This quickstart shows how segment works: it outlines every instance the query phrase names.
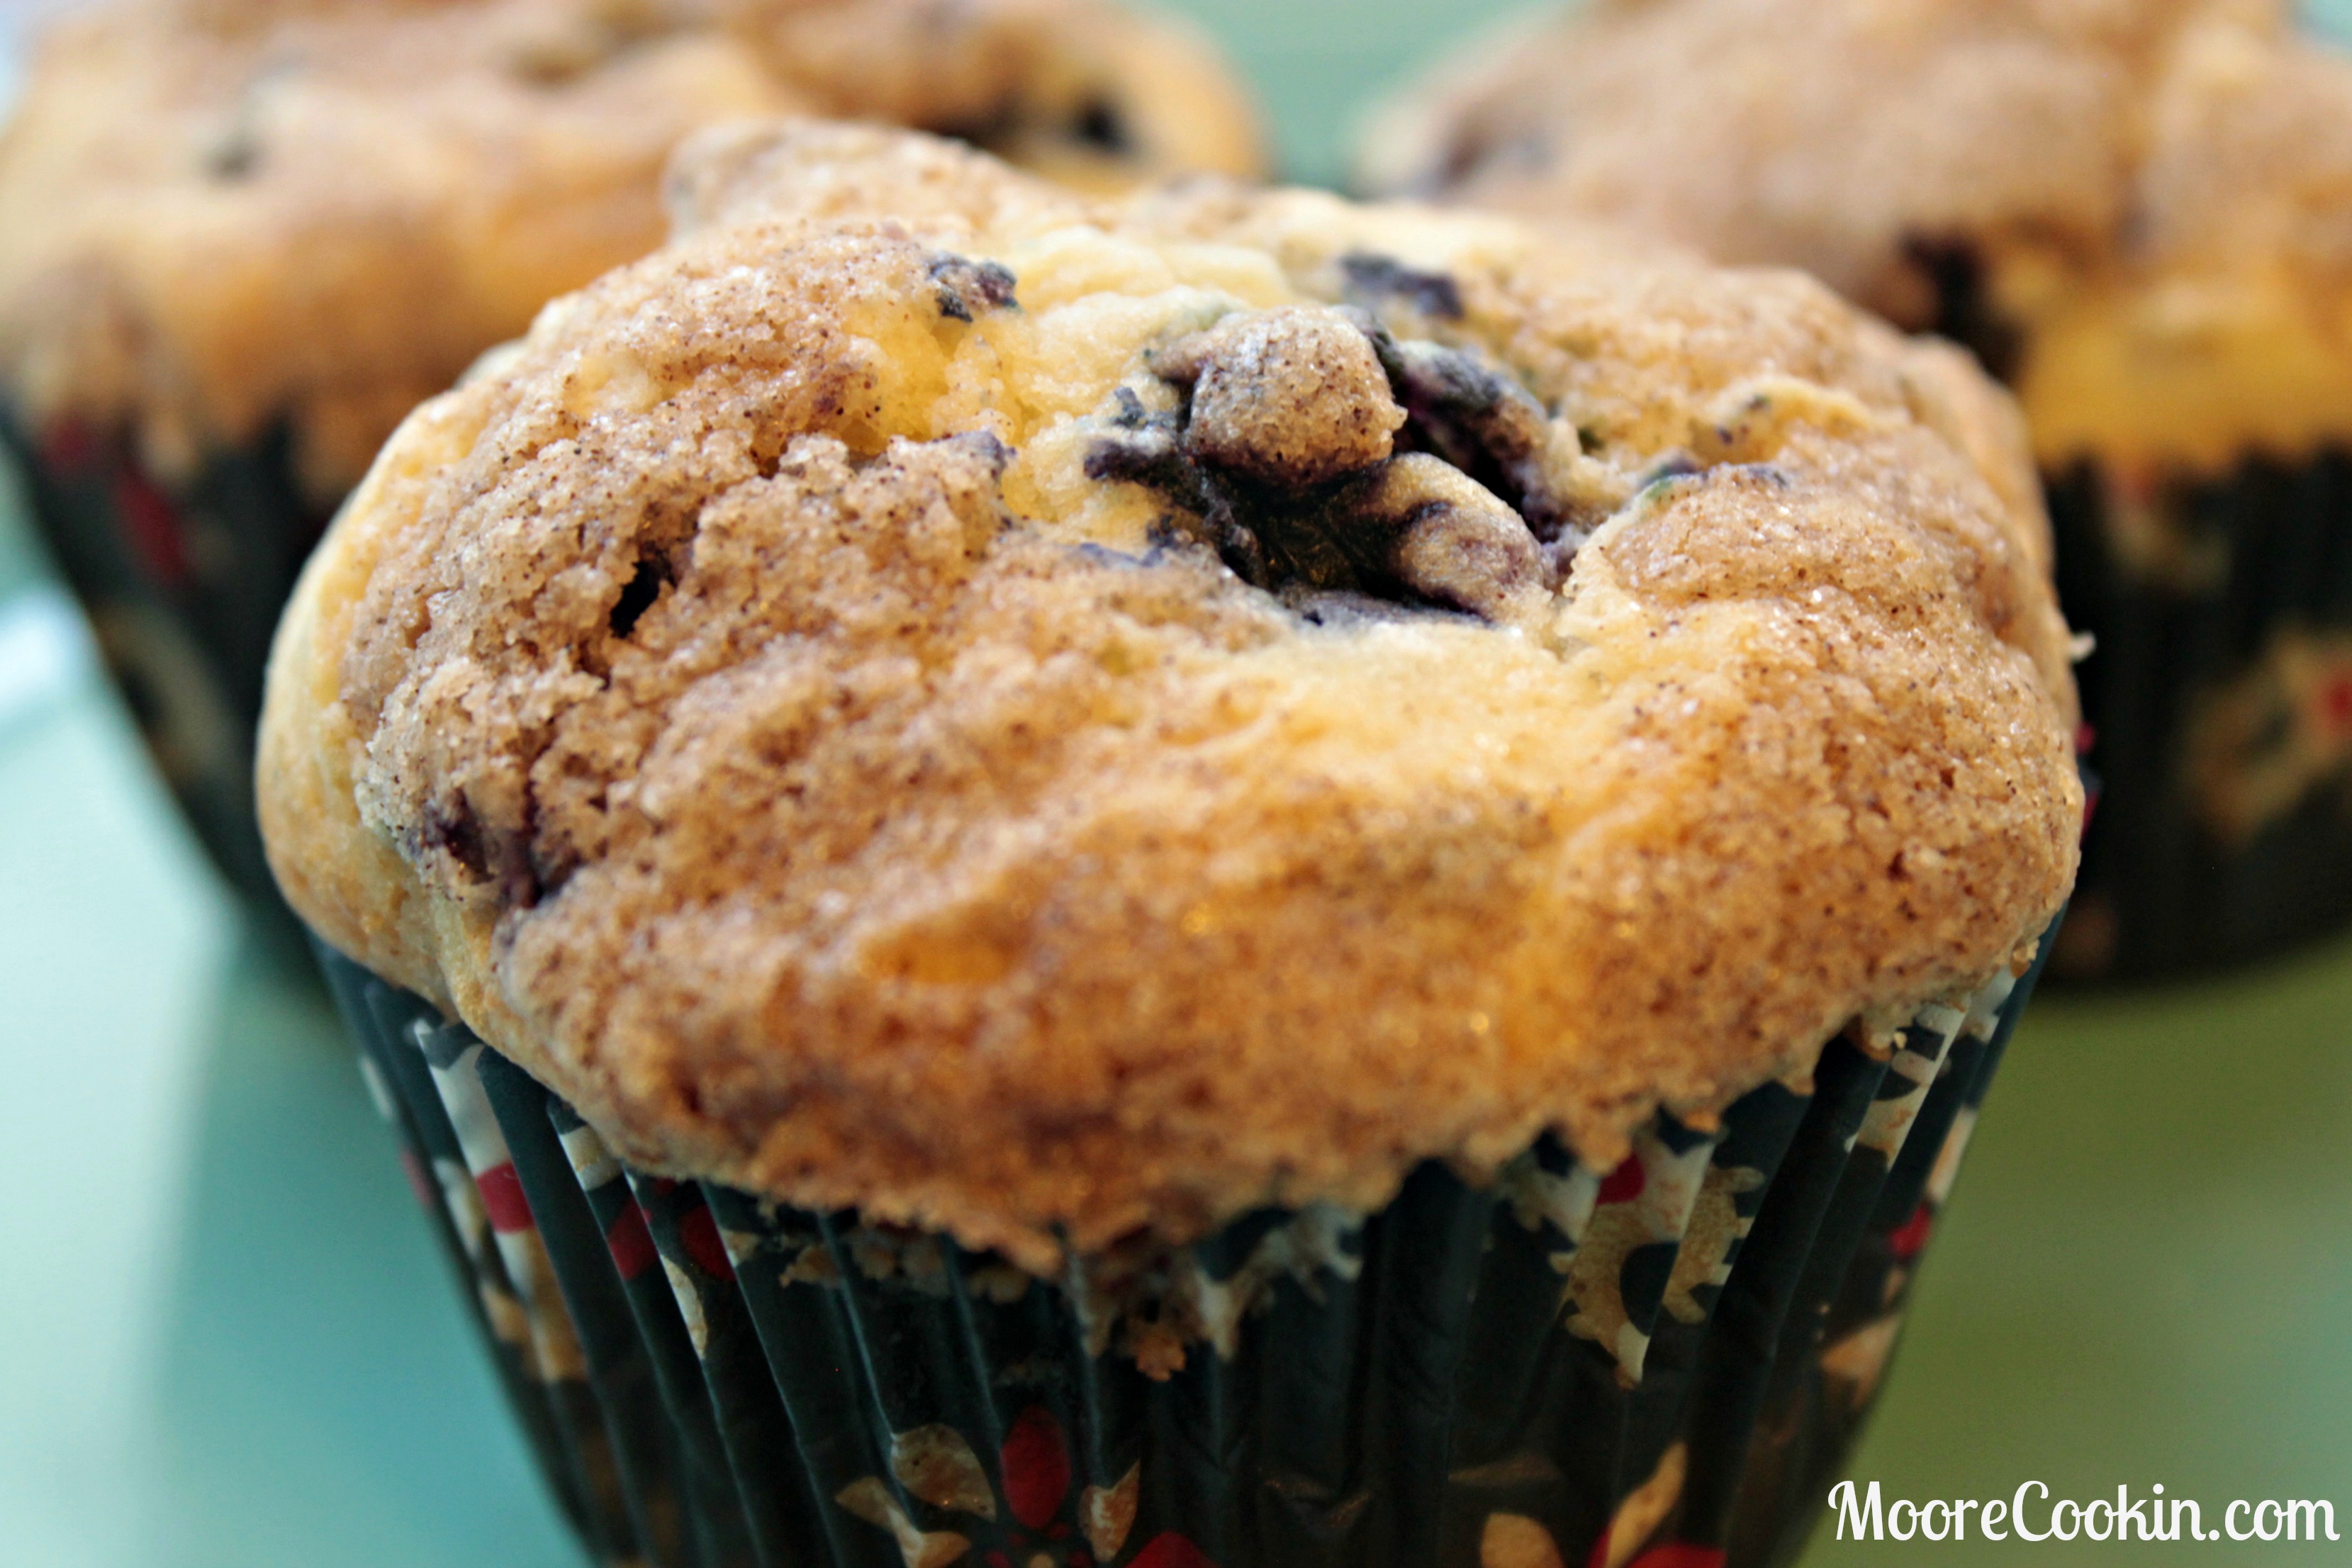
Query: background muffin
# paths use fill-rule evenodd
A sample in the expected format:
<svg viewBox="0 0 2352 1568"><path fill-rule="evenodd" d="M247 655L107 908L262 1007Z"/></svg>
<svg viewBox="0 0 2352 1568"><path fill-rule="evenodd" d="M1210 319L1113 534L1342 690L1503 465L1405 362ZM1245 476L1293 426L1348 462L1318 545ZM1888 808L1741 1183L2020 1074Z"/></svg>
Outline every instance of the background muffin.
<svg viewBox="0 0 2352 1568"><path fill-rule="evenodd" d="M678 241L545 311L530 340L404 426L310 566L278 638L263 750L263 821L288 897L324 937L389 1078L424 1044L434 1076L405 1116L452 1121L476 1184L520 1172L536 1226L604 1237L643 1203L707 1377L664 1421L684 1439L748 1388L781 1388L785 1535L841 1561L1079 1542L1106 1563L1345 1559L1377 1534L1413 1562L1578 1560L1613 1527L1769 1552L1812 1506L1744 1489L1761 1422L1818 1400L1833 1297L1882 1215L1926 1203L1929 1147L1979 1089L2074 868L2074 703L2034 487L2011 406L1951 350L1908 343L1793 275L1741 276L1491 220L1204 186L1099 207L935 141L811 126L710 134L680 168ZM541 1306L627 1294L604 1247L554 1240ZM637 1301L579 1382L663 1355ZM859 1366L810 1351L823 1323L879 1350ZM1716 1302L1738 1300L1741 1337L1709 1336Z"/></svg>
<svg viewBox="0 0 2352 1568"><path fill-rule="evenodd" d="M971 137L1062 178L1109 184L1192 169L1254 173L1260 159L1254 112L1212 52L1185 30L1084 0L998 0L945 8L898 0L702 5L557 0L324 5L157 0L60 23L37 49L0 153L0 396L34 472L37 512L192 818L235 881L266 894L269 884L250 825L249 753L269 626L321 523L408 407L446 386L477 353L524 329L539 304L660 242L659 169L680 136L719 119L786 110L899 121Z"/></svg>
<svg viewBox="0 0 2352 1568"><path fill-rule="evenodd" d="M1957 337L2019 390L2050 487L2064 604L2101 648L2082 672L2105 793L2060 967L2080 973L2153 974L2256 954L2338 923L2352 910L2352 510L2343 454L2352 431L2351 237L2342 216L2352 176L2352 61L2295 33L2288 6L2252 0L2169 0L2147 5L1655 0L1550 16L1444 72L1374 124L1361 165L1367 182L1522 212L1603 216L1737 261L1801 265L1897 322Z"/></svg>

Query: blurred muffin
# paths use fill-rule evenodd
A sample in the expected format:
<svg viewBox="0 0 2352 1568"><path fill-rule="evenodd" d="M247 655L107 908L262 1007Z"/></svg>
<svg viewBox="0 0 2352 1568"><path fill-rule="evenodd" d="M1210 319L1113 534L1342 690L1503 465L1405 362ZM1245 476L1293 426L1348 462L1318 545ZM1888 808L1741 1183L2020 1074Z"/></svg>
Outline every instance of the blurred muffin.
<svg viewBox="0 0 2352 1568"><path fill-rule="evenodd" d="M776 1561L1360 1562L1376 1539L1402 1564L1582 1561L1604 1538L1780 1542L1819 1503L1743 1479L1810 1473L1770 1379L1814 1391L1825 1345L1882 1324L1838 1320L1833 1295L1870 1240L1925 1211L1928 1160L1981 1087L2077 860L2074 698L2032 468L2011 405L1953 349L1905 341L1794 274L1741 275L1486 218L1206 184L1097 205L932 139L808 124L709 132L681 156L677 239L543 312L528 340L404 424L311 562L277 641L261 754L262 822L286 895L317 931L413 1138L441 1123L547 1257L541 1338L595 1340L550 1381L596 1391L633 1480L586 1509L592 1538L635 1542L683 1495L736 1499L708 1529L779 1540ZM728 1443L737 1492L659 1462L701 1431L761 1432ZM641 1425L609 1414L654 1363L698 1364ZM652 1236L676 1306L617 1258L621 1233Z"/></svg>
<svg viewBox="0 0 2352 1568"><path fill-rule="evenodd" d="M400 418L488 347L521 331L542 302L654 247L664 233L658 176L671 147L692 129L732 117L786 111L896 121L968 136L1055 176L1100 186L1199 169L1246 174L1260 165L1255 116L1231 76L1192 33L1085 0L147 0L60 23L39 44L0 152L0 408L34 470L37 510L170 778L232 879L270 896L251 821L250 754L268 634L318 530Z"/></svg>
<svg viewBox="0 0 2352 1568"><path fill-rule="evenodd" d="M2097 641L2082 679L2105 787L2060 968L2081 974L2153 975L2268 952L2352 917L2352 59L2296 33L2288 6L2262 0L1938 0L1890 6L1852 0L1623 0L1543 16L1450 67L1374 121L1360 165L1367 184L1528 214L1598 216L1739 262L1799 265L1904 326L1936 329L1969 345L2023 400L2058 527L2060 590L2071 619Z"/></svg>

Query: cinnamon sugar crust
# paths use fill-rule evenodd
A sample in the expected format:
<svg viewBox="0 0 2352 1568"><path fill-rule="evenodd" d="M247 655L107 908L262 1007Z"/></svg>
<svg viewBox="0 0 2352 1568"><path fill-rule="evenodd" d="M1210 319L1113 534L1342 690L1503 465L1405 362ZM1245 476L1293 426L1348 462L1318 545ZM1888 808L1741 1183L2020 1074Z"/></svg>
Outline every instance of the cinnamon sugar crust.
<svg viewBox="0 0 2352 1568"><path fill-rule="evenodd" d="M1543 16L1471 50L1374 118L1359 162L1363 184L1526 215L1602 217L1736 263L1800 266L1899 324L1964 334L2020 390L2045 462L2099 455L2130 470L2217 471L2255 451L2292 459L2352 429L2352 58L2300 33L2284 0L1601 0ZM1971 320L1951 320L1954 297L1971 300Z"/></svg>
<svg viewBox="0 0 2352 1568"><path fill-rule="evenodd" d="M1181 1244L1261 1204L1378 1207L1423 1159L1484 1174L1551 1129L1604 1165L1660 1105L1701 1120L1763 1080L1805 1073L1839 1028L1882 1030L2021 960L2070 889L2083 800L2072 763L2073 691L2029 463L2011 407L1954 351L1907 342L1794 274L1736 273L1495 219L1216 185L1091 203L946 142L802 123L713 137L672 247L550 307L525 341L407 421L327 539L279 632L261 754L263 826L287 896L328 940L379 973L439 1001L578 1106L631 1159L811 1205L941 1230L1035 1270L1139 1237Z"/></svg>
<svg viewBox="0 0 2352 1568"><path fill-rule="evenodd" d="M694 129L735 118L791 112L900 122L975 139L1058 179L1110 186L1194 169L1255 174L1263 160L1255 110L1210 48L1185 28L1087 0L123 0L55 26L35 53L0 154L0 381L20 416L37 423L65 414L131 426L151 469L166 478L190 471L207 447L241 444L286 421L304 485L321 502L346 492L408 409L449 384L478 352L524 331L540 304L658 246L665 233L658 181L669 152Z"/></svg>

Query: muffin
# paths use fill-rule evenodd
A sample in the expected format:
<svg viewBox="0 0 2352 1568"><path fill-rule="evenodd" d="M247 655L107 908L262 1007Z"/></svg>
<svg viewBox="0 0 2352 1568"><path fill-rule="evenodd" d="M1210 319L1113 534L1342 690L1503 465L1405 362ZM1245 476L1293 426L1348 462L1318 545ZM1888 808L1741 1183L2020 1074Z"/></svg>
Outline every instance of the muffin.
<svg viewBox="0 0 2352 1568"><path fill-rule="evenodd" d="M967 136L1055 176L1102 186L1197 169L1251 174L1260 163L1254 115L1231 76L1191 33L1087 0L132 0L55 26L37 47L0 153L0 419L32 474L35 510L167 777L214 857L239 888L275 901L252 822L251 755L268 637L299 566L332 511L399 420L487 349L524 331L540 304L661 243L659 174L669 151L688 131L732 117L793 112L898 121Z"/></svg>
<svg viewBox="0 0 2352 1568"><path fill-rule="evenodd" d="M807 122L709 132L681 153L674 242L543 311L530 336L404 423L312 559L277 638L261 746L261 822L285 895L314 930L407 1136L499 1245L452 1244L543 1411L592 1394L605 1415L552 1455L600 1551L677 1562L723 1536L761 1562L1221 1564L1623 1563L1654 1542L1775 1559L1819 1505L1780 1483L1830 1463L1874 1379L1836 1381L1890 1339L1891 1287L1846 1316L1849 1275L1926 1234L1932 1159L1982 1089L2077 866L2075 706L2033 475L2012 405L1948 345L1907 341L1793 274L1748 274L1501 219L1208 184L1094 202L931 138Z"/></svg>
<svg viewBox="0 0 2352 1568"><path fill-rule="evenodd" d="M2132 5L1944 0L1890 7L1856 0L1648 0L1546 14L1454 64L1374 121L1360 164L1366 184L1527 214L1597 216L1741 263L1799 265L1897 323L1964 342L2022 398L2056 524L2062 602L2096 646L2081 676L2103 796L2058 968L2079 976L2148 977L2257 957L2340 926L2352 912L2352 59L2296 32L2289 6L2259 0L2157 0Z"/></svg>

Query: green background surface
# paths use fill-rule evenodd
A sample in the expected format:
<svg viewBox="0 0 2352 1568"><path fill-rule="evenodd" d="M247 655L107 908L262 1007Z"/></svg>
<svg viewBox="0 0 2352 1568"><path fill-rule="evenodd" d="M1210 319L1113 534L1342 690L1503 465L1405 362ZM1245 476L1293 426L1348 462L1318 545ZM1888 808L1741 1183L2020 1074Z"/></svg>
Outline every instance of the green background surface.
<svg viewBox="0 0 2352 1568"><path fill-rule="evenodd" d="M248 941L144 769L125 718L87 667L44 695L0 707L0 1563L65 1568L572 1568L579 1560L539 1491L331 1019L311 991ZM1917 1293L1910 1337L1855 1473L1912 1499L2004 1496L2031 1479L2078 1499L2162 1484L2216 1510L2233 1498L2327 1497L2352 1533L2352 942L2223 981L2097 1000L2045 999L2019 1037ZM1382 0L1198 0L1189 6L1230 45L1266 94L1292 170L1328 179L1351 112L1467 26L1507 8L1489 0L1439 8ZM2352 1546L1822 1543L1811 1563L2352 1561ZM0 494L0 620L46 589L9 494Z"/></svg>

